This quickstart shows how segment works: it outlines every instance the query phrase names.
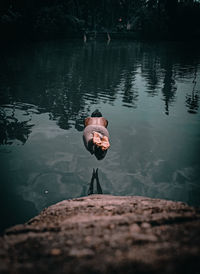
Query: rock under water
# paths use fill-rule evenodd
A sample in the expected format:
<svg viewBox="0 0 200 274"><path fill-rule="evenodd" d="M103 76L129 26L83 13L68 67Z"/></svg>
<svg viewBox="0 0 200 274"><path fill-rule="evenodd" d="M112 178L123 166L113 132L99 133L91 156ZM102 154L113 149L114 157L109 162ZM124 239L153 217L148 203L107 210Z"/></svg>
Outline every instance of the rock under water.
<svg viewBox="0 0 200 274"><path fill-rule="evenodd" d="M135 196L127 197L104 195L92 195L71 200L65 200L49 207L25 224L15 226L5 231L4 235L0 239L0 273L57 273L92 273L163 273L200 273L200 210L189 206L183 203Z"/></svg>

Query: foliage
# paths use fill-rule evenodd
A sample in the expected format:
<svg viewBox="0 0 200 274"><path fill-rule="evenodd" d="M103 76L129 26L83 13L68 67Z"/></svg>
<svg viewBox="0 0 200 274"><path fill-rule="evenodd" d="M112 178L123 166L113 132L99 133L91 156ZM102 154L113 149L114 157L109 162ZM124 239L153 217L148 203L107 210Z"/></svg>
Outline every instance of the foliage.
<svg viewBox="0 0 200 274"><path fill-rule="evenodd" d="M26 33L35 37L50 36L59 36L63 37L70 36L75 33L80 33L85 30L96 31L104 31L137 32L141 37L148 38L168 38L191 37L200 36L199 30L200 28L200 2L193 0L101 0L57 0L53 1L47 0L42 1L36 0L32 0L28 1L24 0L4 0L0 2L0 29L4 36L10 37Z"/></svg>
<svg viewBox="0 0 200 274"><path fill-rule="evenodd" d="M39 32L41 34L58 34L71 33L79 31L81 27L81 21L77 18L73 16L68 14L64 11L62 6L56 6L52 7L43 7L37 15L36 20L34 26L34 30L35 32Z"/></svg>

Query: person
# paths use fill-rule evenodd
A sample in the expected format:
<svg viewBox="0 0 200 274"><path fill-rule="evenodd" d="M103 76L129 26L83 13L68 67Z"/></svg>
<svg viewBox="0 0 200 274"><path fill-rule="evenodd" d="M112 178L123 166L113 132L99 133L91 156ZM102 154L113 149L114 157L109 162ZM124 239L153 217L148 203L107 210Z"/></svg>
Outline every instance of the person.
<svg viewBox="0 0 200 274"><path fill-rule="evenodd" d="M101 111L100 113L98 109L92 113L91 117L86 118L84 122L84 126L85 126L83 134L83 138L86 149L92 154L96 155L95 156L98 160L102 160L105 156L109 147L110 147L109 138L109 133L107 129L108 123L108 121L103 117L102 116Z"/></svg>

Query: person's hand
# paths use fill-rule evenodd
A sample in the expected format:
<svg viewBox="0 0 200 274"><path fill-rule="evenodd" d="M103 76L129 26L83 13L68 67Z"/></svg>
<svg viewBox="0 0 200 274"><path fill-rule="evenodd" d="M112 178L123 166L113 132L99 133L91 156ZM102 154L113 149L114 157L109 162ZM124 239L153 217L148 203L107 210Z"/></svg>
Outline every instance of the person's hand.
<svg viewBox="0 0 200 274"><path fill-rule="evenodd" d="M103 151L107 150L110 146L110 144L107 136L103 136L103 138L101 140L101 148Z"/></svg>
<svg viewBox="0 0 200 274"><path fill-rule="evenodd" d="M98 146L102 145L101 144L101 137L99 133L98 132L94 132L93 135L93 143L97 145Z"/></svg>
<svg viewBox="0 0 200 274"><path fill-rule="evenodd" d="M110 144L107 136L103 136L102 138L102 135L97 132L94 132L93 135L93 143L99 147L102 147L100 148L104 151L107 150L110 146Z"/></svg>

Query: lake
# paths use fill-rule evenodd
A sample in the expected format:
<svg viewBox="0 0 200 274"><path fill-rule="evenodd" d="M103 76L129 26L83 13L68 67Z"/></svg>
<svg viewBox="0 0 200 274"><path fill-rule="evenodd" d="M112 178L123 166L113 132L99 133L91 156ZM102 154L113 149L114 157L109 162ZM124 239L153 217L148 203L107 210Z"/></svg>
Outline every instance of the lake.
<svg viewBox="0 0 200 274"><path fill-rule="evenodd" d="M1 48L0 59L0 131L1 215L1 230L11 225L24 222L36 215L47 206L63 200L87 195L93 169L98 167L101 186L104 194L121 195L138 195L186 202L196 206L200 206L200 120L199 102L200 94L200 47L199 43L167 42L111 41L109 44L103 41L90 41L84 44L83 41L53 41L19 45ZM85 149L82 138L84 118L88 117L95 109L99 109L107 120L111 146L105 158L99 161Z"/></svg>

